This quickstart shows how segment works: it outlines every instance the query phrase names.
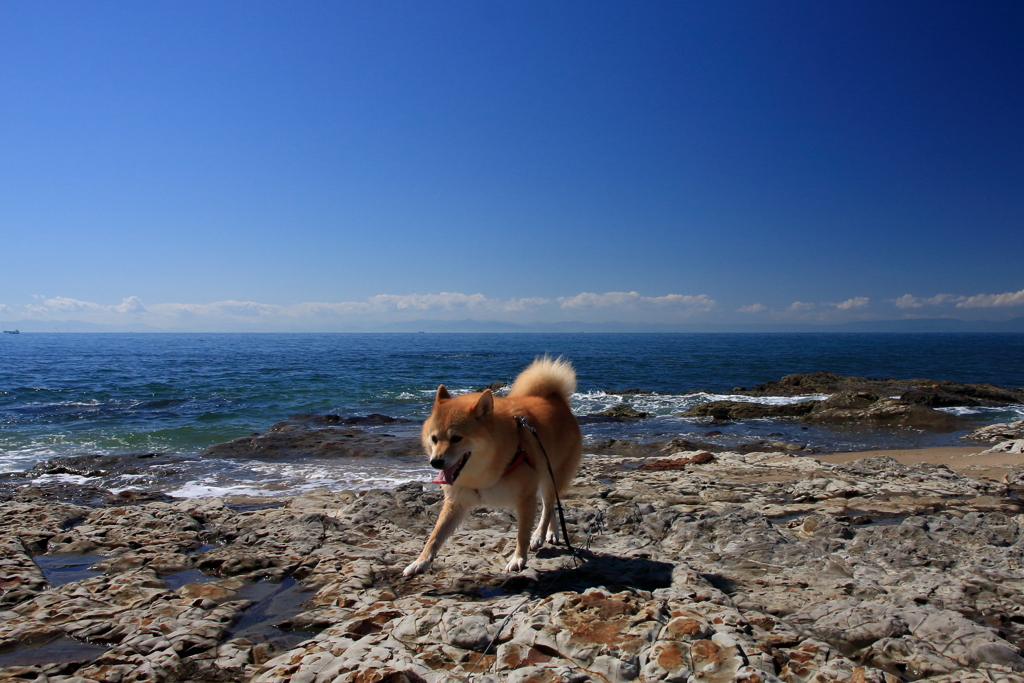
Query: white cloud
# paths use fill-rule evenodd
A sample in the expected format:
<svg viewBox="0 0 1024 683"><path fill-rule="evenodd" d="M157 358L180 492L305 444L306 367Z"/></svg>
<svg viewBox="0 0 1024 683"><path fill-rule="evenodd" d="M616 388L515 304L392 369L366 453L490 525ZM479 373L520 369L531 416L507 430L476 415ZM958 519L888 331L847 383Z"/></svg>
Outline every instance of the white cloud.
<svg viewBox="0 0 1024 683"><path fill-rule="evenodd" d="M343 302L337 303L305 302L286 307L281 307L281 315L289 315L297 317L323 317L365 314L373 310L371 304L364 302Z"/></svg>
<svg viewBox="0 0 1024 683"><path fill-rule="evenodd" d="M114 310L120 313L143 313L147 311L141 300L136 296L132 296L123 299L122 303L113 307Z"/></svg>
<svg viewBox="0 0 1024 683"><path fill-rule="evenodd" d="M118 327L137 326L166 330L244 331L373 329L379 326L423 320L448 321L474 320L524 324L570 322L636 324L675 324L690 321L727 322L730 315L737 321L744 315L762 315L777 322L796 321L828 324L866 318L873 314L869 297L854 297L840 303L795 301L777 310L761 303L749 304L719 315L717 301L707 295L668 294L661 296L645 296L635 291L602 293L582 292L576 295L554 298L537 297L491 298L481 293L444 292L421 294L378 294L363 301L307 302L281 305L249 301L228 300L205 303L145 303L137 296L124 297L119 303L106 304L60 296L34 296L30 303L22 305L0 304L4 320L73 321ZM919 298L909 294L890 300L900 310L944 305L961 309L989 309L1024 306L1024 290L999 294L980 294L970 297L947 294Z"/></svg>
<svg viewBox="0 0 1024 683"><path fill-rule="evenodd" d="M847 300L836 305L836 308L840 310L849 310L855 308L861 308L867 306L870 300L868 297L856 297Z"/></svg>
<svg viewBox="0 0 1024 683"><path fill-rule="evenodd" d="M917 308L925 305L920 299L910 294L905 294L895 300L895 305L900 308Z"/></svg>
<svg viewBox="0 0 1024 683"><path fill-rule="evenodd" d="M521 311L531 309L535 309L553 302L549 298L529 298L511 299L504 303L503 310L508 311Z"/></svg>
<svg viewBox="0 0 1024 683"><path fill-rule="evenodd" d="M487 307L491 301L481 294L468 295L459 293L442 292L438 294L416 295L378 295L370 297L369 301L372 306L381 310L402 310L411 309L424 311L429 310L449 310L457 308L470 308Z"/></svg>
<svg viewBox="0 0 1024 683"><path fill-rule="evenodd" d="M321 329L336 326L360 326L415 320L428 316L433 319L469 319L517 322L563 321L584 319L596 322L668 322L714 309L717 303L705 295L694 296L674 294L657 297L646 297L634 292L587 293L555 300L541 297L529 297L505 299L489 298L479 293L440 292L435 294L375 295L362 302L304 302L286 305L230 300L207 303L161 303L145 305L137 296L125 297L120 304L107 305L64 297L35 297L33 302L14 311L29 319L44 321L78 321L108 325L142 324L161 329Z"/></svg>
<svg viewBox="0 0 1024 683"><path fill-rule="evenodd" d="M895 299L895 305L899 308L920 308L926 306L937 306L947 304L954 304L958 308L987 308L1020 306L1024 305L1024 289L1017 292L1010 292L999 294L978 294L970 297L961 295L943 294L938 294L932 297L917 297L907 294Z"/></svg>
<svg viewBox="0 0 1024 683"><path fill-rule="evenodd" d="M646 297L634 292L610 292L603 294L589 293L585 292L572 297L560 297L556 300L563 309L622 308L669 308L708 311L713 309L717 306L717 302L706 295L687 295L671 294L659 297Z"/></svg>
<svg viewBox="0 0 1024 683"><path fill-rule="evenodd" d="M43 313L48 312L67 313L90 312L112 312L126 314L146 312L146 308L138 297L134 296L124 298L121 304L104 306L97 303L62 297L47 298L36 295L35 299L40 303L26 305L26 310Z"/></svg>
<svg viewBox="0 0 1024 683"><path fill-rule="evenodd" d="M895 300L896 306L900 308L919 308L925 306L931 306L940 305L962 299L964 298L949 294L938 294L932 297L926 298L916 297L909 294L905 294Z"/></svg>
<svg viewBox="0 0 1024 683"><path fill-rule="evenodd" d="M1024 305L1024 289L1017 292L1012 292L995 295L981 294L969 297L962 297L960 301L956 304L958 308L978 308L1001 307L1017 306Z"/></svg>
<svg viewBox="0 0 1024 683"><path fill-rule="evenodd" d="M104 308L98 304L64 297L47 298L35 297L41 303L30 304L26 307L30 310L43 312L47 311L62 312L73 312L89 310L101 310Z"/></svg>
<svg viewBox="0 0 1024 683"><path fill-rule="evenodd" d="M148 307L148 311L161 318L217 318L240 319L254 319L267 318L284 313L285 307L275 305L229 300L206 304L188 304L176 303L154 304Z"/></svg>

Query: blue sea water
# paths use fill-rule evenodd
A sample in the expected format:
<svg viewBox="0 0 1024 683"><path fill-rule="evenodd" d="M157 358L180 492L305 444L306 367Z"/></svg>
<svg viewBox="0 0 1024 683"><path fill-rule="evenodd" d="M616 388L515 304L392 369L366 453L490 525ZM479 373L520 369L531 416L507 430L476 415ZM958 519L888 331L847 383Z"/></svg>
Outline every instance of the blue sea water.
<svg viewBox="0 0 1024 683"><path fill-rule="evenodd" d="M612 438L664 439L707 432L706 425L672 416L697 402L727 396L733 387L753 385L791 373L824 370L841 374L880 377L947 379L1018 387L1024 385L1024 334L194 334L50 334L0 335L0 472L20 471L53 456L92 453L171 452L192 455L213 444L261 431L295 413L332 413L349 416L379 413L420 421L427 415L436 386L443 382L453 391L467 391L495 381L509 381L538 354L563 355L575 362L580 382L573 406L578 415L597 412L623 401L657 417L636 423L583 426L588 440ZM800 434L792 424L755 421L730 426L721 438L735 442L772 434L808 440L825 449L953 443L956 435L850 433L817 429ZM326 475L320 466L293 462L279 485L287 489L303 479L331 486L386 484L408 479L423 463L412 459L407 463L338 465ZM217 493L231 482L271 476L235 463L196 464L194 488L183 487L181 494ZM991 411L962 411L990 421L1022 418L1024 407L1016 406ZM656 395L619 395L625 387L655 391ZM387 428L390 433L416 430L412 426Z"/></svg>

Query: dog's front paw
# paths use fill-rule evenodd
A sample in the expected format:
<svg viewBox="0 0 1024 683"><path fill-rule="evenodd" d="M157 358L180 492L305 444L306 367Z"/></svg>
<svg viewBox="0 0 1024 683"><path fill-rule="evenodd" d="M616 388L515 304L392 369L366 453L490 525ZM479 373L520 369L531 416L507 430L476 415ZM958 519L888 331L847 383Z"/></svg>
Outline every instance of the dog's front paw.
<svg viewBox="0 0 1024 683"><path fill-rule="evenodd" d="M412 576L426 572L431 566L432 562L427 560L418 560L413 562L404 569L403 574L405 576Z"/></svg>
<svg viewBox="0 0 1024 683"><path fill-rule="evenodd" d="M517 572L521 571L527 567L526 558L522 557L514 556L511 561L507 564L506 569L507 572Z"/></svg>
<svg viewBox="0 0 1024 683"><path fill-rule="evenodd" d="M541 534L537 534L531 538L529 546L530 550L537 550L544 546L544 536Z"/></svg>

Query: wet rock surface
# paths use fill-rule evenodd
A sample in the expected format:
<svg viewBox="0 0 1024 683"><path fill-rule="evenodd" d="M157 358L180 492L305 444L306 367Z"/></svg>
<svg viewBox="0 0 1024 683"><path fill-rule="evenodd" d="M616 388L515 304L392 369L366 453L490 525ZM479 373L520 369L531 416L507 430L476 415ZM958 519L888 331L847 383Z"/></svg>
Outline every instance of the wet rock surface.
<svg viewBox="0 0 1024 683"><path fill-rule="evenodd" d="M516 575L502 571L515 543L512 513L477 509L443 549L430 573L405 579L400 570L417 555L439 512L442 496L438 486L409 484L390 490L314 492L263 509L239 508L214 498L97 506L33 498L0 502L0 680L81 683L89 681L464 681L630 681L1024 681L1024 517L1018 484L970 478L938 465L904 465L883 456L835 466L781 452L707 454L674 445L642 457L588 459L565 499L566 522L582 556L576 564L564 547L546 547L529 556L529 569ZM55 586L33 558L96 557L88 574Z"/></svg>
<svg viewBox="0 0 1024 683"><path fill-rule="evenodd" d="M187 462L188 458L176 454L160 453L140 453L123 455L100 455L96 454L73 456L56 457L37 464L28 471L29 475L47 475L67 474L90 478L107 476L115 471L119 474L158 476L162 467Z"/></svg>
<svg viewBox="0 0 1024 683"><path fill-rule="evenodd" d="M623 403L612 407L599 413L592 414L587 416L593 418L597 417L612 418L619 420L635 420L650 417L649 413L638 411L631 407Z"/></svg>
<svg viewBox="0 0 1024 683"><path fill-rule="evenodd" d="M352 425L410 425L410 421L377 414L367 416L343 418L337 415L322 415L300 414L274 425L263 434L256 434L213 446L200 452L200 456L214 458L285 458L386 457L403 456L423 451L419 437L410 435L399 436L370 432L356 428Z"/></svg>
<svg viewBox="0 0 1024 683"><path fill-rule="evenodd" d="M167 501L172 499L166 495L156 491L122 491L115 493L98 485L86 485L59 481L28 486L26 482L31 480L34 475L32 470L25 472L6 473L0 476L0 501L14 500L61 501L87 506L120 505L130 505L153 501ZM68 459L80 456L73 456Z"/></svg>
<svg viewBox="0 0 1024 683"><path fill-rule="evenodd" d="M724 447L710 443L685 439L677 438L666 441L641 441L634 439L607 439L585 443L584 448L586 453L594 455L610 455L640 458L668 456L678 452L687 451L721 451ZM770 450L769 446L757 450Z"/></svg>
<svg viewBox="0 0 1024 683"><path fill-rule="evenodd" d="M727 420L793 417L806 424L862 424L923 430L947 433L970 428L977 423L919 403L908 402L901 398L880 398L876 395L860 391L842 391L824 400L809 400L787 405L780 405L733 401L715 401L697 405L680 414L684 417L710 417L716 420Z"/></svg>
<svg viewBox="0 0 1024 683"><path fill-rule="evenodd" d="M276 424L264 433L256 433L208 448L195 455L168 453L87 454L53 457L22 472L0 473L0 500L35 498L76 502L83 505L127 505L170 498L158 492L177 492L207 485L214 487L248 486L252 489L281 491L305 483L299 475L288 474L290 464L308 468L322 463L345 472L351 459L372 463L374 473L385 473L390 463L406 464L421 457L422 452L417 423L379 414L352 417L300 414Z"/></svg>
<svg viewBox="0 0 1024 683"><path fill-rule="evenodd" d="M899 396L904 403L936 407L967 406L992 406L1024 402L1024 388L1006 388L986 383L961 383L943 380L886 378L882 379L854 376L843 376L825 371L805 374L790 374L777 381L771 381L750 388L736 387L732 392L752 396L795 396L822 393L851 392L863 392L886 397Z"/></svg>
<svg viewBox="0 0 1024 683"><path fill-rule="evenodd" d="M783 405L775 405L726 400L705 403L694 406L680 415L687 417L710 417L716 420L726 420L760 418L798 417L808 414L821 402L815 401L806 401L798 403Z"/></svg>
<svg viewBox="0 0 1024 683"><path fill-rule="evenodd" d="M995 443L999 443L1007 441L1018 440L1024 438L1024 420L1013 422L992 424L974 430L961 438L966 440Z"/></svg>

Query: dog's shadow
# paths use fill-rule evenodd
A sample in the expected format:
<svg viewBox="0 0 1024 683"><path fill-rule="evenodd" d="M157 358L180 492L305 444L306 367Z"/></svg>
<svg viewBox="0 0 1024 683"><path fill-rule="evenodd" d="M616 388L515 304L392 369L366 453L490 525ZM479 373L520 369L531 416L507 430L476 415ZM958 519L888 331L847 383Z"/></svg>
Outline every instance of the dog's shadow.
<svg viewBox="0 0 1024 683"><path fill-rule="evenodd" d="M638 589L648 591L671 586L673 564L636 557L623 557L580 550L575 558L567 550L560 548L549 548L538 552L538 558L562 556L567 559L567 566L557 569L534 572L526 572L503 580L499 584L503 592L511 594L527 591L538 597L546 597L561 591L583 592L589 588L601 586L614 592Z"/></svg>
<svg viewBox="0 0 1024 683"><path fill-rule="evenodd" d="M461 596L471 599L489 599L494 597L524 593L540 598L564 591L583 592L589 588L603 587L614 592L633 590L651 591L671 586L673 564L637 557L624 557L578 549L576 556L562 546L537 551L538 559L564 558L559 568L544 570L529 569L517 575L495 574L487 578L469 573L460 575L446 581L444 587L436 585L423 591L422 595L437 596Z"/></svg>

